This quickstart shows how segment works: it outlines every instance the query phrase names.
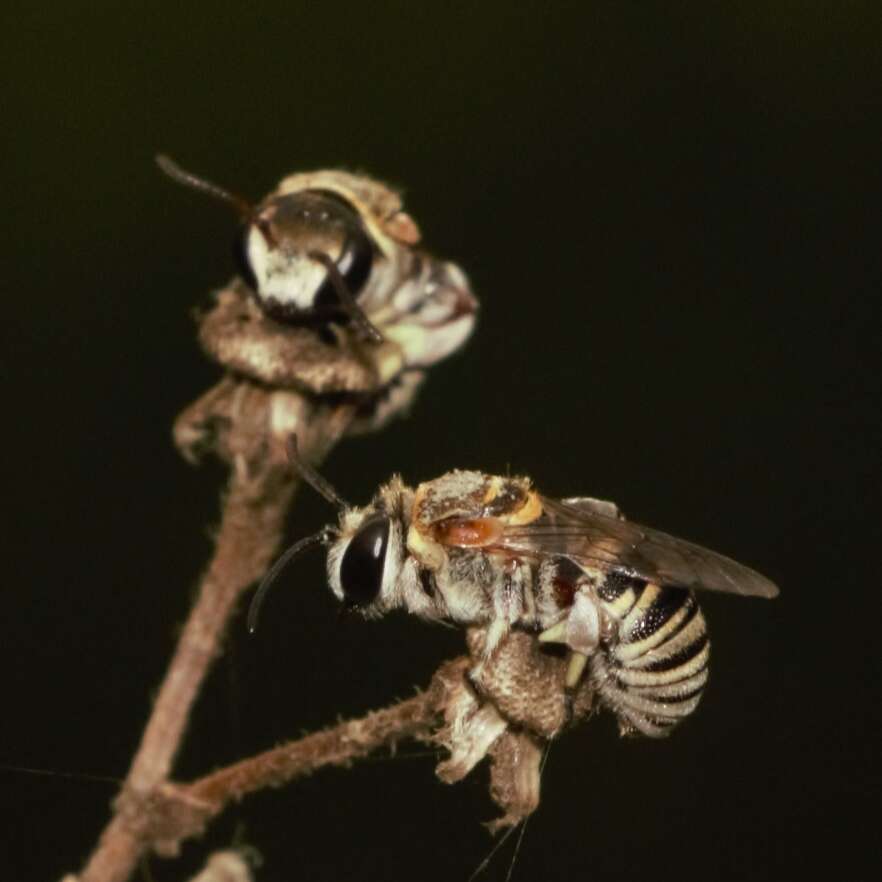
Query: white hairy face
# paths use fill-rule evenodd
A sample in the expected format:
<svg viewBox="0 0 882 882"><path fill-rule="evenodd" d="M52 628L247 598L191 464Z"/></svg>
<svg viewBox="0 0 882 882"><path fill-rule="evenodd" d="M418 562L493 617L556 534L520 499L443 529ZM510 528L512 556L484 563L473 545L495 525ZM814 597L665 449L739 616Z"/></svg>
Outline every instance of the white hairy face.
<svg viewBox="0 0 882 882"><path fill-rule="evenodd" d="M274 301L292 312L308 312L315 307L315 295L322 285L326 276L325 268L302 253L289 248L270 246L265 236L256 226L252 225L247 232L245 246L245 255L252 272L258 296L262 302Z"/></svg>

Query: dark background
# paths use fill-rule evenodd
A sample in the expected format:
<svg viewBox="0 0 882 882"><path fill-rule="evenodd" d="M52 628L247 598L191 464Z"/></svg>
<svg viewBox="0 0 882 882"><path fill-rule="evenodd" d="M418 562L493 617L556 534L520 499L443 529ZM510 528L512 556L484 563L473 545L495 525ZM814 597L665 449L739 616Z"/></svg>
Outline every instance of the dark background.
<svg viewBox="0 0 882 882"><path fill-rule="evenodd" d="M348 499L363 501L395 470L414 483L456 466L529 473L548 495L588 494L615 499L630 516L731 554L776 579L784 593L774 604L712 595L704 605L714 640L713 680L700 711L666 742L620 741L607 715L554 744L543 780L543 801L526 834L514 879L793 879L830 858L843 878L867 878L879 789L876 761L878 569L868 564L879 543L879 267L882 76L874 3L633 4L286 4L207 4L52 4L3 12L3 324L3 582L1 763L67 773L123 776L210 546L223 470L185 466L169 443L172 417L219 376L196 346L190 311L231 274L232 219L221 207L171 185L151 164L156 151L256 199L288 171L343 165L402 185L430 249L462 264L483 301L479 329L463 354L436 369L410 419L338 447L324 471ZM303 560L273 597L258 638L246 640L240 620L199 704L177 770L182 779L410 693L461 647L461 635L404 618L340 624L317 557ZM179 880L238 831L266 857L259 879L466 879L490 847L480 823L492 815L484 773L452 789L435 782L431 756L362 763L253 798L229 813L177 863L150 862L154 880ZM112 784L2 771L0 862L8 879L52 879L81 865L106 819ZM295 538L330 518L323 501L304 494L290 526ZM509 848L486 876L504 878Z"/></svg>

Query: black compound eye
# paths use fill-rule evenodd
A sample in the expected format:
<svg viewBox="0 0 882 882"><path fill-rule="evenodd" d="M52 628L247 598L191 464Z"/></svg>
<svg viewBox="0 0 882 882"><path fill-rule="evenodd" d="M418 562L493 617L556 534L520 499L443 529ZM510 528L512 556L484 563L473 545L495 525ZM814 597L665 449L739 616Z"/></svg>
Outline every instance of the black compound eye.
<svg viewBox="0 0 882 882"><path fill-rule="evenodd" d="M351 540L342 557L340 572L340 581L346 604L354 606L364 606L372 602L380 592L390 529L390 520L385 517L376 517L364 523Z"/></svg>
<svg viewBox="0 0 882 882"><path fill-rule="evenodd" d="M374 250L370 238L363 230L354 228L349 230L342 252L336 262L337 268L353 298L357 298L371 272ZM316 291L315 302L317 306L335 306L339 304L339 298L332 282L327 278Z"/></svg>

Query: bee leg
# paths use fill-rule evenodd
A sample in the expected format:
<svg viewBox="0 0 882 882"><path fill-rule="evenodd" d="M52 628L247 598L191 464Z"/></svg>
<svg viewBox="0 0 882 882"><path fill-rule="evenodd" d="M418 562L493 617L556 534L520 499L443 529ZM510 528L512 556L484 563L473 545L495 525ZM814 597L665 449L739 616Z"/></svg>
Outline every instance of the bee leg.
<svg viewBox="0 0 882 882"><path fill-rule="evenodd" d="M500 618L496 618L487 630L485 644L482 654L484 660L490 659L496 652L502 642L510 631L510 624L507 620Z"/></svg>
<svg viewBox="0 0 882 882"><path fill-rule="evenodd" d="M567 640L567 621L564 620L548 628L538 634L538 640L542 642L559 643L566 644Z"/></svg>
<svg viewBox="0 0 882 882"><path fill-rule="evenodd" d="M504 566L500 583L494 592L493 605L493 618L486 632L485 641L480 661L473 671L474 678L479 679L486 664L496 655L499 648L512 629L512 624L520 619L524 608L524 582L526 570L515 561L508 561Z"/></svg>
<svg viewBox="0 0 882 882"><path fill-rule="evenodd" d="M492 660L511 629L510 623L503 618L496 618L487 629L485 633L485 642L480 654L480 661L471 668L467 675L472 685L480 690L480 684L487 664Z"/></svg>
<svg viewBox="0 0 882 882"><path fill-rule="evenodd" d="M574 642L581 645L580 641L572 638L579 636L574 634L573 621L566 619L539 633L538 640L543 643L557 643L567 646L570 650L568 657L568 663L564 683L564 694L565 716L568 723L573 717L575 695L585 669L589 657L588 653L581 651L573 646ZM592 642L590 639L583 648L589 648Z"/></svg>
<svg viewBox="0 0 882 882"><path fill-rule="evenodd" d="M565 726L570 724L574 718L576 694L588 660L588 655L574 650L568 655L568 662L564 685L564 704Z"/></svg>
<svg viewBox="0 0 882 882"><path fill-rule="evenodd" d="M569 656L568 667L565 682L565 686L570 697L578 686L584 672L589 656L583 653L573 650Z"/></svg>

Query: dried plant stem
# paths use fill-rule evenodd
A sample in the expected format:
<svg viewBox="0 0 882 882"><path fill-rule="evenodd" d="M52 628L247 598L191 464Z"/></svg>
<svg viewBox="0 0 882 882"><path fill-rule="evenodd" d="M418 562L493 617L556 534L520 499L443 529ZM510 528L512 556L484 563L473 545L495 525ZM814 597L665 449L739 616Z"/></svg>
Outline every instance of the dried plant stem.
<svg viewBox="0 0 882 882"><path fill-rule="evenodd" d="M208 823L231 803L239 801L249 794L271 787L279 787L297 778L305 777L327 766L347 766L383 746L393 747L404 738L430 740L440 718L443 689L442 675L449 676L450 663L444 665L428 690L383 709L371 712L361 718L343 722L228 766L186 785L170 785L163 796L176 804L175 817L175 828L165 831L166 840L158 843L162 851L176 852L181 840L200 834Z"/></svg>
<svg viewBox="0 0 882 882"><path fill-rule="evenodd" d="M247 501L248 492L234 474L226 502L215 555L202 584L197 601L184 628L125 783L125 795L148 794L167 778L185 728L193 702L212 661L218 653L225 625L242 590L262 574L266 561L257 559L253 551L267 546L265 535L278 536L293 486L279 488L273 510L255 510ZM82 874L83 882L110 882L127 878L137 861L143 846L143 831L139 829L138 812L120 810L102 835L98 847Z"/></svg>
<svg viewBox="0 0 882 882"><path fill-rule="evenodd" d="M120 843L112 855L120 868L126 846L138 854L149 849L166 856L176 856L183 841L201 835L209 823L229 805L263 789L280 786L329 766L345 767L382 747L394 748L402 739L413 738L438 745L438 725L443 719L453 689L461 688L464 672L471 662L466 656L444 663L436 672L428 689L412 697L357 719L345 721L223 768L188 784L163 781L152 792L149 799L141 798L131 809L137 828L130 819L129 828L138 834L125 840L117 836L114 841ZM64 882L79 882L73 876Z"/></svg>
<svg viewBox="0 0 882 882"><path fill-rule="evenodd" d="M281 454L288 432L300 430L301 454L310 461L319 462L342 434L352 417L348 407L321 408L303 396L289 392L274 392L246 383L226 380L197 402L179 420L175 435L192 440L202 429L206 435L210 426L225 426L212 438L216 450L233 465L214 555L202 581L197 600L186 622L110 821L80 877L81 882L124 882L155 837L155 809L187 725L191 708L213 660L219 655L226 626L243 591L263 575L279 544L296 483Z"/></svg>
<svg viewBox="0 0 882 882"><path fill-rule="evenodd" d="M396 742L407 737L428 736L438 718L437 699L432 689L386 708L371 712L361 718L342 722L219 770L188 785L185 791L195 799L209 803L219 812L231 801L238 801L247 795L268 787L279 787L295 778L306 776L326 766L345 766L383 746L394 746Z"/></svg>

